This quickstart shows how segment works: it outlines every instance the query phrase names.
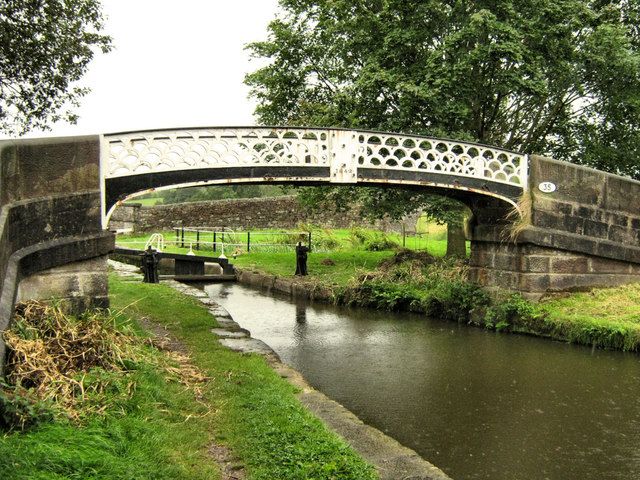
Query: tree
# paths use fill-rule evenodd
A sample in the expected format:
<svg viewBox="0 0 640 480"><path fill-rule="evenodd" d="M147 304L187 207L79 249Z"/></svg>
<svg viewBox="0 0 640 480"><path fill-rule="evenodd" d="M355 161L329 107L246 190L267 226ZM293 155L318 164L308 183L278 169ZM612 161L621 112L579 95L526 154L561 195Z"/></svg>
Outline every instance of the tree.
<svg viewBox="0 0 640 480"><path fill-rule="evenodd" d="M100 33L103 27L101 6L98 0L3 0L0 4L0 130L12 135L23 134L34 128L46 129L51 123L61 119L74 123L78 119L71 109L78 106L79 99L87 93L88 89L74 85L84 74L96 50L106 53L111 49L111 38Z"/></svg>
<svg viewBox="0 0 640 480"><path fill-rule="evenodd" d="M261 123L374 129L448 137L485 143L528 153L538 153L640 178L640 8L636 0L279 0L283 13L269 25L269 39L247 46L254 56L269 60L268 64L245 77L258 104L256 113ZM412 208L420 206L408 201L415 193L395 190L385 195L387 208L392 203Z"/></svg>

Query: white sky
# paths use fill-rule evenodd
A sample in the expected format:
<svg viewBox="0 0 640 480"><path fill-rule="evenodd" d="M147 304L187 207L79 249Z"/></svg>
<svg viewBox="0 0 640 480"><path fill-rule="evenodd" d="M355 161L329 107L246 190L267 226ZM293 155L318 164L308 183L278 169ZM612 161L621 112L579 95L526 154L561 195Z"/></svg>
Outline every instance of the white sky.
<svg viewBox="0 0 640 480"><path fill-rule="evenodd" d="M260 63L249 60L249 54L242 49L249 42L266 39L266 27L276 14L278 0L102 0L106 21L104 32L111 35L114 49L109 53L96 55L80 85L90 87L92 92L82 99L80 108L75 111L81 116L76 125L55 124L50 132L32 131L28 136L59 136L103 133L133 130L198 126L230 126L253 125L254 102L248 99L248 89L243 83L244 75L256 69Z"/></svg>

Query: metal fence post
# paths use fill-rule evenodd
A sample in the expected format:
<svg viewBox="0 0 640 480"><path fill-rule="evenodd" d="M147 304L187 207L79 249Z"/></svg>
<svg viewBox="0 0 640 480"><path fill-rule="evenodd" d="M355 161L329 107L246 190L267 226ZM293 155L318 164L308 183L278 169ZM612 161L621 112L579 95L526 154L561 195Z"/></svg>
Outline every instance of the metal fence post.
<svg viewBox="0 0 640 480"><path fill-rule="evenodd" d="M308 245L309 251L311 251L312 241L312 234L310 230L308 233Z"/></svg>
<svg viewBox="0 0 640 480"><path fill-rule="evenodd" d="M198 229L196 232L196 250L199 250L200 248L200 232Z"/></svg>
<svg viewBox="0 0 640 480"><path fill-rule="evenodd" d="M213 248L213 252L216 252L216 233L214 230L213 235L213 245L212 243Z"/></svg>
<svg viewBox="0 0 640 480"><path fill-rule="evenodd" d="M184 248L184 228L182 225L181 230L181 248Z"/></svg>
<svg viewBox="0 0 640 480"><path fill-rule="evenodd" d="M247 253L251 252L250 251L250 233L248 230L247 235Z"/></svg>

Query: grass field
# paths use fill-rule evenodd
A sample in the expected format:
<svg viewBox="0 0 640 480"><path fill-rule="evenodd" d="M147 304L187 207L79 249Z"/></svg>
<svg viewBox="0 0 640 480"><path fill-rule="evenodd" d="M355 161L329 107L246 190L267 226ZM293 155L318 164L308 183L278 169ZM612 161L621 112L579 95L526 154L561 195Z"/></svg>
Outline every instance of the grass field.
<svg viewBox="0 0 640 480"><path fill-rule="evenodd" d="M393 233L383 236L378 232L361 229L344 229L342 230L319 230L312 232L312 251L308 257L309 280L316 281L329 286L344 286L364 272L375 270L380 261L393 255L402 243L401 235ZM272 275L289 276L295 272L295 241L307 239L307 234L286 234L276 231L251 232L251 247L248 254L246 246L246 233L233 234L225 233L225 255L230 258L235 250L241 253L231 262L237 267L255 269ZM427 237L407 237L405 244L411 249L425 251L436 257L443 257L446 250L446 231L436 230ZM165 252L176 253L187 253L190 246L196 254L216 256L220 254L221 245L217 245L217 252L212 251L212 238L197 251L194 247L196 238L193 232L185 236L185 248L181 248L181 241L176 245L175 232L166 231L162 233L166 241L172 239L172 243L166 245ZM119 236L116 243L121 246L142 249L151 234ZM260 241L280 247L266 251L258 245ZM379 246L387 248L372 251L365 248ZM221 242L222 236L217 233L216 239ZM200 234L200 241L204 240L206 234Z"/></svg>
<svg viewBox="0 0 640 480"><path fill-rule="evenodd" d="M344 229L311 229L311 243L314 252L323 252L362 250L390 250L401 247L417 250L427 251L436 256L444 255L446 248L446 227L432 224L425 232L418 235L407 235L403 237L399 232L382 232L364 228ZM298 240L308 244L309 231L255 230L257 231L229 231L216 233L215 241L218 253L223 243L226 254L237 249L246 254L248 249L252 252L292 252ZM214 235L210 232L198 232L185 230L184 235L180 232L166 230L161 232L168 248L180 247L184 245L186 249L192 248L204 252L213 252ZM122 245L128 244L141 249L153 232L146 234L123 235L118 237L118 243Z"/></svg>
<svg viewBox="0 0 640 480"><path fill-rule="evenodd" d="M133 198L129 200L128 200L124 203L137 203L142 205L143 206L152 206L159 205L163 203L163 199L160 197L143 197L141 198Z"/></svg>

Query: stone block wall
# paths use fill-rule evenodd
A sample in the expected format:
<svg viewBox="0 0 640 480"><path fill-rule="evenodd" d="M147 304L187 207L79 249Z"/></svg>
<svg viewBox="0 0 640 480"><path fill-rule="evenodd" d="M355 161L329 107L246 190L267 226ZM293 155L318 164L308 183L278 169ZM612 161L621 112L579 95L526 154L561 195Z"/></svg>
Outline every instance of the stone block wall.
<svg viewBox="0 0 640 480"><path fill-rule="evenodd" d="M517 232L510 232L512 225L503 223L477 225L473 232L470 265L470 278L481 285L518 291L535 300L548 293L582 290L640 282L640 189L640 182L584 167L533 155L530 160L529 199L522 204L525 209L524 223ZM538 186L543 182L552 182L556 187L555 192L543 193Z"/></svg>
<svg viewBox="0 0 640 480"><path fill-rule="evenodd" d="M530 185L532 198L531 217L531 224L535 227L578 235L595 240L602 240L631 247L640 247L640 182L588 168L533 155L530 160ZM544 193L539 190L540 182L553 182L557 187L556 192ZM598 253L594 251L586 253Z"/></svg>
<svg viewBox="0 0 640 480"><path fill-rule="evenodd" d="M372 223L363 219L358 208L339 213L330 212L308 213L298 202L294 195L268 198L236 199L163 205L151 207L142 207L134 203L121 205L114 211L109 225L110 229L132 229L136 231L155 231L183 226L188 227L200 227L244 229L266 229L270 228L297 229L299 224L306 223L332 228L348 228L354 225L370 226L383 230L401 231L401 222L379 221ZM418 218L417 214L403 219L409 230L413 230Z"/></svg>
<svg viewBox="0 0 640 480"><path fill-rule="evenodd" d="M91 304L105 306L107 302L106 269L103 269L105 256L114 248L114 235L102 230L99 167L99 138L95 136L70 138L0 141L0 335L7 327L11 319L15 300L61 298L68 299L67 305L72 309L82 309ZM0 371L4 360L4 345L0 340Z"/></svg>
<svg viewBox="0 0 640 480"><path fill-rule="evenodd" d="M87 308L105 308L109 306L107 275L107 256L103 255L83 261L70 263L38 272L23 279L19 283L16 298L17 302L32 299L55 299L62 302L65 307L73 311L81 311Z"/></svg>
<svg viewBox="0 0 640 480"><path fill-rule="evenodd" d="M610 287L629 283L640 282L640 264L636 264L568 251L534 245L529 243L519 244L508 242L478 242L473 244L470 262L471 279L479 284L492 288L498 288L517 291L527 298L537 300L543 295L571 291L583 291L598 287Z"/></svg>

